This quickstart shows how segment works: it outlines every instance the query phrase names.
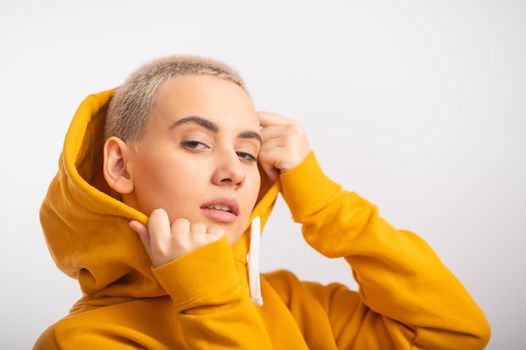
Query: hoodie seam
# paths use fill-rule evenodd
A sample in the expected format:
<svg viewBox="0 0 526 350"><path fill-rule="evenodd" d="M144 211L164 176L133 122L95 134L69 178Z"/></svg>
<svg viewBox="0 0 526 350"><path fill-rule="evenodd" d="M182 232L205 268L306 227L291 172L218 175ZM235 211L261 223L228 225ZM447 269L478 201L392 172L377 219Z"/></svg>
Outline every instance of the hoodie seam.
<svg viewBox="0 0 526 350"><path fill-rule="evenodd" d="M300 210L294 215L294 219L300 221L306 216L311 214L319 209L323 208L329 201L328 199L335 193L339 190L339 186L336 186L332 189L328 190L325 194L321 196L321 199L316 201L311 205L310 205L305 208Z"/></svg>
<svg viewBox="0 0 526 350"><path fill-rule="evenodd" d="M221 287L228 290L231 287L235 287L237 283L237 276L233 276L228 279L212 285L210 286L204 291L191 297L179 302L174 302L174 306L177 308L182 307L186 304L189 304L196 300L205 296L209 294L211 289L215 289ZM206 304L194 306L196 307L208 305ZM186 311L183 307L181 311Z"/></svg>

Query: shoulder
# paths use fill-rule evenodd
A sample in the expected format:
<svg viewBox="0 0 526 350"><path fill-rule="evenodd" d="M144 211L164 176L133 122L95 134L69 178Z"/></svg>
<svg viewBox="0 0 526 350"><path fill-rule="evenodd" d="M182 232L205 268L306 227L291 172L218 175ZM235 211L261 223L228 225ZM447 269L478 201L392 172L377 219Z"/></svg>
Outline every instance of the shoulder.
<svg viewBox="0 0 526 350"><path fill-rule="evenodd" d="M360 300L357 292L349 289L345 284L338 282L333 282L328 284L324 284L316 281L309 281L301 280L291 271L281 269L261 274L265 279L287 304L293 299L297 298L315 300L328 310L331 303L335 297L343 297L354 304Z"/></svg>
<svg viewBox="0 0 526 350"><path fill-rule="evenodd" d="M332 290L348 290L347 286L340 283L334 282L327 285L314 281L306 281L302 280L295 274L288 270L280 269L261 274L264 278L283 299L289 297L305 295L311 296L317 298L322 294Z"/></svg>
<svg viewBox="0 0 526 350"><path fill-rule="evenodd" d="M292 272L288 270L282 269L271 271L262 274L266 281L270 283L274 289L284 290L288 290L296 288L301 288L307 290L311 292L315 290L320 288L341 289L348 290L347 286L341 283L337 282L333 282L326 285L319 282L313 281L307 281L301 280Z"/></svg>
<svg viewBox="0 0 526 350"><path fill-rule="evenodd" d="M33 347L33 350L48 350L59 349L59 347L55 337L55 324L53 324L46 329L37 339Z"/></svg>
<svg viewBox="0 0 526 350"><path fill-rule="evenodd" d="M171 303L169 298L155 298L153 299L142 299L94 308L89 310L71 314L65 317L46 329L40 336L33 347L34 350L53 349L98 349L155 347L160 348L179 348L178 341L182 339L181 329L170 307ZM166 339L165 334L171 331L172 337ZM161 344L160 339L167 341L169 345Z"/></svg>
<svg viewBox="0 0 526 350"><path fill-rule="evenodd" d="M291 271L282 269L279 269L268 272L262 274L266 281L270 283L274 289L284 290L292 288L296 285L300 285L302 283L297 276Z"/></svg>
<svg viewBox="0 0 526 350"><path fill-rule="evenodd" d="M285 304L289 304L291 299L295 296L303 291L302 283L295 274L290 271L282 269L271 271L270 272L262 273L262 276L265 280L279 296Z"/></svg>

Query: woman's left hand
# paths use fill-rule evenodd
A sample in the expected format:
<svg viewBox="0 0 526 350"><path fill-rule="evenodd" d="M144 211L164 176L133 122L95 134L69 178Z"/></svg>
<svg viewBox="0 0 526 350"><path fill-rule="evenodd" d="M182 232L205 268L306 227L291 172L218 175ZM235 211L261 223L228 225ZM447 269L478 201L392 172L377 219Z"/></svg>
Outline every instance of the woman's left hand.
<svg viewBox="0 0 526 350"><path fill-rule="evenodd" d="M270 112L259 111L257 112L262 129L261 134L263 142L258 157L261 166L271 181L274 182L282 174L300 164L310 152L310 149L305 132L299 122L278 115Z"/></svg>

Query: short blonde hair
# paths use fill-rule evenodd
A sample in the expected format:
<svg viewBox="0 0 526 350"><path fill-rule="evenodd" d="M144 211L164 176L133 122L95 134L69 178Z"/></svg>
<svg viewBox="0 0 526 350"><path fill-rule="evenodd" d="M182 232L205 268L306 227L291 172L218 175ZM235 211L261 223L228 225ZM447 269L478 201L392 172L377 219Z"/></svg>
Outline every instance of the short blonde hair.
<svg viewBox="0 0 526 350"><path fill-rule="evenodd" d="M224 63L213 59L192 55L173 55L152 61L140 67L128 77L126 81L115 92L110 101L105 123L104 139L115 136L126 142L135 142L140 140L144 134L148 117L155 105L155 97L161 85L171 78L178 76L191 75L195 74L215 76L233 82L242 88L249 94L244 82L240 75L232 68Z"/></svg>

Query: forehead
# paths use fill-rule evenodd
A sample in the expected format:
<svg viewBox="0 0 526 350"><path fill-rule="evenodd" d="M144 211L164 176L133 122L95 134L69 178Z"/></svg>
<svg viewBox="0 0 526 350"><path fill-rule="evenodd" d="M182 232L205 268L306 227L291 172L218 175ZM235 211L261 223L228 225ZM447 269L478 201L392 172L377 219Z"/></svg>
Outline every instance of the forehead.
<svg viewBox="0 0 526 350"><path fill-rule="evenodd" d="M228 127L259 127L259 121L251 99L241 87L230 81L209 75L188 75L171 78L160 87L157 94L154 112L158 123L165 125L189 115L198 115L206 118L221 126Z"/></svg>

